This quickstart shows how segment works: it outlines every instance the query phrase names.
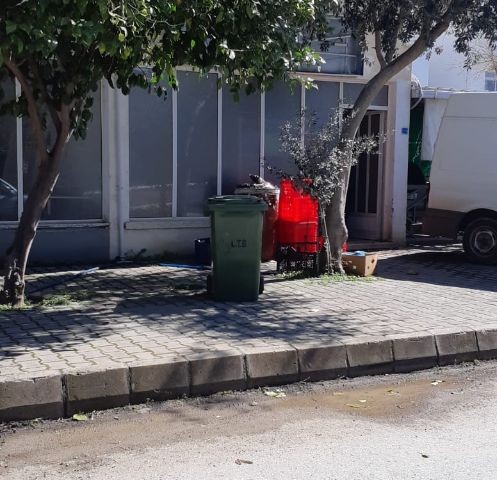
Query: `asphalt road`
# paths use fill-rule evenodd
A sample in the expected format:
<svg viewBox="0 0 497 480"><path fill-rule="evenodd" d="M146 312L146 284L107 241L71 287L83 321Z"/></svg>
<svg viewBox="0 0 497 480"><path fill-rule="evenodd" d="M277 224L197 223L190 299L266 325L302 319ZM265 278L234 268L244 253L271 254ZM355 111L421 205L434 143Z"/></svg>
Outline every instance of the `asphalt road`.
<svg viewBox="0 0 497 480"><path fill-rule="evenodd" d="M13 424L0 426L0 478L8 480L54 479L156 480L173 479L251 479L361 479L408 479L493 480L497 478L497 364L493 362L474 366L444 368L415 374L297 385L283 389L286 397L272 398L259 391L219 395L208 398L151 404L95 413L86 421L33 422L27 425Z"/></svg>

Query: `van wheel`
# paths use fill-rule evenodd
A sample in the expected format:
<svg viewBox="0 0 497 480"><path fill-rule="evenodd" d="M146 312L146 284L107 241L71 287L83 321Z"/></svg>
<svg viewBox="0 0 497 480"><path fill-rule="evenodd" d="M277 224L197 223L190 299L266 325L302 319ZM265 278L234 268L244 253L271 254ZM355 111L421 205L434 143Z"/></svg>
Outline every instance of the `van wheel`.
<svg viewBox="0 0 497 480"><path fill-rule="evenodd" d="M471 261L482 264L497 264L497 220L490 218L481 218L471 222L464 230L463 244L466 254Z"/></svg>

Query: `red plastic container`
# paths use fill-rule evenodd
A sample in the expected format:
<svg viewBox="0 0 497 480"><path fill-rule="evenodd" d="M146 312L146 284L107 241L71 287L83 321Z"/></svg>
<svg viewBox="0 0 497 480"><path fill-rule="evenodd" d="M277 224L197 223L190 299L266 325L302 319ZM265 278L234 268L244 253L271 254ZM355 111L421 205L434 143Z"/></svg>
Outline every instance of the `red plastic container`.
<svg viewBox="0 0 497 480"><path fill-rule="evenodd" d="M278 225L278 242L281 244L295 244L312 243L316 244L318 241L318 226L316 222L294 222L279 220Z"/></svg>
<svg viewBox="0 0 497 480"><path fill-rule="evenodd" d="M285 179L281 181L278 217L281 220L293 222L318 222L318 202L315 200L308 194L297 190L291 180Z"/></svg>
<svg viewBox="0 0 497 480"><path fill-rule="evenodd" d="M277 241L279 245L292 246L297 251L303 253L317 253L319 248L318 227L319 223L318 214L318 202L311 197L310 195L296 189L293 183L289 180L282 180L280 188L280 197L278 213L277 232Z"/></svg>

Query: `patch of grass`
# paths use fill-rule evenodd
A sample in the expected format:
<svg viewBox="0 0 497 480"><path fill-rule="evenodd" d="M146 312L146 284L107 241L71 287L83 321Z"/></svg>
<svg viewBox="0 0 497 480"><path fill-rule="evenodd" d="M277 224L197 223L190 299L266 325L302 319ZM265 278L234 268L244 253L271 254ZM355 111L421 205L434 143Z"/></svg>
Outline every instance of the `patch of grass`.
<svg viewBox="0 0 497 480"><path fill-rule="evenodd" d="M308 271L297 271L295 272L289 272L278 274L277 278L284 280L297 280L304 279L312 283L318 282L324 284L350 282L363 282L370 283L378 280L378 277L361 277L356 275L338 274L340 273L328 274L324 274L317 276Z"/></svg>
<svg viewBox="0 0 497 480"><path fill-rule="evenodd" d="M74 303L74 299L70 294L64 293L58 294L53 294L43 297L41 301L38 305L41 307L66 306Z"/></svg>
<svg viewBox="0 0 497 480"><path fill-rule="evenodd" d="M316 275L311 272L307 271L292 271L294 272L289 272L279 273L277 276L278 279L287 280L297 280L302 279L317 278Z"/></svg>
<svg viewBox="0 0 497 480"><path fill-rule="evenodd" d="M32 304L29 302L25 302L25 305L21 307L17 307L15 308L10 305L4 304L0 304L0 313L2 312L19 311L28 310L32 308Z"/></svg>
<svg viewBox="0 0 497 480"><path fill-rule="evenodd" d="M26 298L24 306L16 308L5 304L0 304L0 312L31 310L37 308L48 308L64 306L71 307L90 299L90 292L83 290L82 291L72 292L60 292L49 294L42 296L33 296L30 298Z"/></svg>
<svg viewBox="0 0 497 480"><path fill-rule="evenodd" d="M84 290L72 292L62 291L50 294L47 294L37 299L37 301L33 303L32 307L41 308L48 308L64 306L71 307L83 302L91 299L90 292Z"/></svg>
<svg viewBox="0 0 497 480"><path fill-rule="evenodd" d="M335 273L336 274L325 274L313 280L317 281L323 284L348 282L355 283L359 282L366 283L370 283L374 282L378 280L378 278L373 276L363 277L355 275L351 275Z"/></svg>
<svg viewBox="0 0 497 480"><path fill-rule="evenodd" d="M63 291L43 296L41 300L38 304L38 306L47 308L61 306L72 306L81 302L89 300L91 297L89 292L85 290L70 292Z"/></svg>

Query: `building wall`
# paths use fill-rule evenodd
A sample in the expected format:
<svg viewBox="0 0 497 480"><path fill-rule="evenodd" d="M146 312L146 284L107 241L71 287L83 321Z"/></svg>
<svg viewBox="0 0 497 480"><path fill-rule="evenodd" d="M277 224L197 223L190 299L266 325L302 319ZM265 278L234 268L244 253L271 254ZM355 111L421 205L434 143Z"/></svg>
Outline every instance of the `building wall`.
<svg viewBox="0 0 497 480"><path fill-rule="evenodd" d="M454 35L447 33L438 40L431 55L428 58L424 55L414 62L412 70L414 75L420 82L422 87L427 87L445 89L477 91L485 91L485 72L475 69L469 70L464 67L466 56L455 51L454 46L455 39ZM441 53L434 53L438 51Z"/></svg>
<svg viewBox="0 0 497 480"><path fill-rule="evenodd" d="M156 110L154 106L135 101L133 94L128 98L113 92L123 104L127 104L129 124L118 132L119 142L130 147L127 154L120 159L119 168L127 169L125 163L129 161L130 207L124 220L122 255L132 255L142 251L149 255L178 253L192 254L195 239L210 236L209 225L203 215L207 197L217 194L232 194L237 184L249 181L249 173L257 173L275 183L279 181L272 169L292 172L293 164L280 150L280 129L285 121L297 121L302 108L316 115L317 123L323 124L333 111L350 107L362 88L364 82L342 81L339 77L315 74L318 90L307 91L299 86L292 89L280 83L271 91L242 98L240 103L235 103L226 90L217 91L217 102L203 92L189 88L182 90L181 76L179 92L172 92L171 107ZM140 156L132 147L136 137L144 138L139 126L145 123L151 131L147 139L158 139L157 145L151 149L156 154ZM373 109L386 112L388 108L388 90L386 86L374 103ZM188 112L194 112L187 125L181 122L183 94L188 96ZM184 182L191 182L188 211L182 206ZM164 122L171 122L172 139L164 142ZM135 110L142 110L153 118L133 121ZM182 178L180 170L190 163L192 168L199 164L198 172L184 172ZM142 192L140 201L136 195L133 202L133 189ZM188 148L195 148L197 153L190 158ZM202 108L210 109L209 115L202 116ZM158 182L156 174L162 174L163 183ZM388 231L382 238L392 238ZM196 125L197 120L207 128ZM152 97L153 103L162 101ZM198 191L198 182L202 188Z"/></svg>
<svg viewBox="0 0 497 480"><path fill-rule="evenodd" d="M82 225L75 227L47 227L39 229L30 256L30 262L38 264L81 264L104 263L109 261L109 227L103 224L99 226L86 226ZM14 238L15 230L11 228L0 227L0 253L4 253Z"/></svg>
<svg viewBox="0 0 497 480"><path fill-rule="evenodd" d="M318 89L306 91L303 87L278 84L270 91L241 98L237 104L227 88L217 89L217 73L201 79L187 69L179 69L180 91L170 91L165 101L138 89L126 97L112 89L104 81L95 102L94 119L87 139L69 146L60 180L41 226L33 251L32 261L49 263L98 262L134 255L187 255L193 253L194 239L210 236L209 220L205 215L206 200L209 196L232 193L237 184L249 181L249 173L257 173L276 183L278 179L270 168L292 171L293 165L279 149L280 128L285 121L296 121L303 109L317 115L318 122L323 123L333 111L350 108L369 77L374 73L370 64L364 75L345 76L309 72L304 75L314 77ZM399 85L409 73L403 72L375 98L372 110L384 113L388 120L383 156L385 163L379 185L383 201L381 239L401 241L403 186L394 189L393 182L403 181L403 170L407 163L407 146L404 153L402 132L409 127L409 116L404 107L409 101L409 92ZM0 136L0 178L6 178L17 188L15 208L8 218L0 218L0 251L4 250L11 240L29 186L34 156L28 130L21 119L6 119L8 136ZM0 197L1 207L8 204Z"/></svg>
<svg viewBox="0 0 497 480"><path fill-rule="evenodd" d="M95 94L95 105L93 111L93 118L84 141L71 140L67 146L62 164L60 177L42 217L42 221L32 250L31 261L38 263L81 263L109 261L110 257L110 226L107 213L109 202L109 196L103 146L108 141L103 135L102 125L101 90ZM13 240L16 226L33 180L36 162L35 150L27 120L4 116L0 120L0 258ZM14 83L5 83L7 94L12 96L17 94ZM53 137L53 132L49 130L46 135Z"/></svg>

